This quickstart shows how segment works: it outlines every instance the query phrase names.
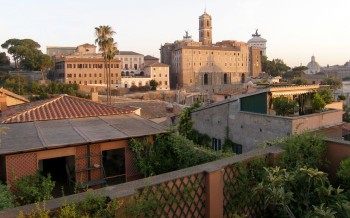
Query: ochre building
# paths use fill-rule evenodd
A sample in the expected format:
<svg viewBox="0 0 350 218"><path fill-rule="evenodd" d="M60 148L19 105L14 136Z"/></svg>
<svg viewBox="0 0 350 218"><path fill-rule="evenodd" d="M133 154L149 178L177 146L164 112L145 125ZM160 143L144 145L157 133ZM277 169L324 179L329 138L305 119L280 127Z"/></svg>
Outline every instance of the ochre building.
<svg viewBox="0 0 350 218"><path fill-rule="evenodd" d="M257 77L261 70L261 53L259 48L253 47L249 47L247 43L233 40L226 40L212 44L212 17L206 12L199 17L199 42L195 41L186 33L182 40L175 41L174 43L166 43L160 47L161 58L161 62L170 65L170 74L171 88L185 89L189 91L214 92L220 91L222 87L243 84L249 76Z"/></svg>

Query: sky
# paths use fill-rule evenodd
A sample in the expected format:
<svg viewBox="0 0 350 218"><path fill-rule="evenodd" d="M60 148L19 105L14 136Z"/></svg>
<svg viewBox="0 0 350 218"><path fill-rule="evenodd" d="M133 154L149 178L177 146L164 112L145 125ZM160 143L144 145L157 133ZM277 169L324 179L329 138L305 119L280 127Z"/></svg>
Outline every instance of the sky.
<svg viewBox="0 0 350 218"><path fill-rule="evenodd" d="M134 51L146 55L152 55L158 57L161 44L181 39L187 29L194 40L198 41L198 17L206 10L212 16L213 34L213 42L225 40L234 40L247 42L257 28L263 38L267 39L267 55L270 60L277 58L281 59L291 67L308 64L314 54L317 62L322 66L337 64L341 65L350 60L350 0L222 0L88 0L0 0L1 5L0 20L0 44L11 38L30 38L39 43L43 52L46 53L46 46L76 46L86 43L93 44L95 39L94 28L101 25L109 25L116 31L115 40L118 44L118 49L124 51Z"/></svg>

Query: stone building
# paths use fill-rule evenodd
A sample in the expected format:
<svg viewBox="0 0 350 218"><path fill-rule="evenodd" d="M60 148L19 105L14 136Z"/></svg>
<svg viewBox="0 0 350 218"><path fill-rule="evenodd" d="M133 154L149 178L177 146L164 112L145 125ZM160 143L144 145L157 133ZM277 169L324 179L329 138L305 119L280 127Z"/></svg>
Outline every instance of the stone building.
<svg viewBox="0 0 350 218"><path fill-rule="evenodd" d="M150 77L152 81L153 80L154 80L158 82L157 90L170 90L169 71L169 65L164 64L157 62L156 62L144 67L146 68L143 70L145 71L145 75Z"/></svg>
<svg viewBox="0 0 350 218"><path fill-rule="evenodd" d="M251 47L255 47L260 48L262 56L266 56L266 46L267 40L263 38L262 38L260 34L258 34L258 29L257 29L255 34L252 34L253 39L252 37L248 42L248 45Z"/></svg>
<svg viewBox="0 0 350 218"><path fill-rule="evenodd" d="M225 86L239 85L243 83L248 76L257 76L261 71L261 58L259 48L254 47L250 49L247 43L230 40L212 43L212 17L206 12L199 17L199 41L194 41L187 31L182 40L178 40L173 43L166 43L160 47L161 58L161 62L170 65L170 79L172 88L182 88L191 91L214 93L218 91ZM251 55L250 51L254 52Z"/></svg>
<svg viewBox="0 0 350 218"><path fill-rule="evenodd" d="M66 83L72 84L87 85L102 86L106 86L105 62L101 54L96 53L96 46L94 45L85 44L77 47L76 52L69 55L55 57L55 72L59 80ZM111 61L111 85L121 84L121 66L122 62L116 58ZM107 63L107 68L109 67L109 63Z"/></svg>
<svg viewBox="0 0 350 218"><path fill-rule="evenodd" d="M76 47L70 47L54 46L47 46L46 49L46 54L51 57L55 56L56 55L66 55L71 54L75 52L76 52Z"/></svg>
<svg viewBox="0 0 350 218"><path fill-rule="evenodd" d="M342 102L337 102L327 105L327 108L332 109L321 113L313 113L311 103L311 96L321 87L318 85L308 85L304 86L295 86L271 87L238 96L200 108L194 110L191 115L193 123L193 128L201 133L206 134L211 138L212 144L212 148L216 150L221 150L226 138L230 139L233 143L233 148L234 152L239 153L246 152L255 148L259 145L265 142L272 142L277 139L291 134L320 129L324 127L334 126L342 123ZM277 116L275 112L272 99L276 98L282 96L296 100L299 105L291 116Z"/></svg>

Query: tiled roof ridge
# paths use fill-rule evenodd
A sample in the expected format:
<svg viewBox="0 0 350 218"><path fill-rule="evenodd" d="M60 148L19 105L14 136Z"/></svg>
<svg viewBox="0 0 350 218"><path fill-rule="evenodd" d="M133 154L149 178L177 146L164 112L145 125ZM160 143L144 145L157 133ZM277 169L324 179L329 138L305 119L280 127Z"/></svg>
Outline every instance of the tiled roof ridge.
<svg viewBox="0 0 350 218"><path fill-rule="evenodd" d="M49 100L45 101L41 104L35 106L29 109L24 109L24 110L14 114L14 115L11 116L2 121L2 123L5 123L14 118L19 116L21 114L28 113L43 106L48 104L49 103L54 101L62 97L62 95L61 95L59 96L58 96L52 99L47 99ZM29 103L31 103L30 101Z"/></svg>
<svg viewBox="0 0 350 218"><path fill-rule="evenodd" d="M3 120L2 123L22 122L29 122L39 120L49 120L68 119L73 117L76 118L90 117L99 116L104 116L114 114L128 114L134 111L130 108L122 108L110 105L107 105L90 100L68 95L66 94L61 94L61 95L28 109L26 109L11 116ZM76 107L76 110L70 110L70 112L66 112L65 110L60 110L59 111L57 107L56 110L52 110L52 108L44 108L49 107L56 102L62 107L62 102L59 101L64 99L68 99L65 101L73 101L71 107ZM42 116L37 117L38 111L36 111L41 109L45 116L41 117ZM80 104L82 104L89 105L90 110ZM27 118L26 115L30 116L34 116L34 118ZM76 99L80 103L74 103Z"/></svg>

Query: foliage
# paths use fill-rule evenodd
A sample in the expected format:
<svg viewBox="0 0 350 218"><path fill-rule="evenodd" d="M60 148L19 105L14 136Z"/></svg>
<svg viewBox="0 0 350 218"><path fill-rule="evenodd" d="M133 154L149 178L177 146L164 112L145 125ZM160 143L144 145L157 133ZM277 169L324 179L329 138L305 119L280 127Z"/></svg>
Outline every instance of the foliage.
<svg viewBox="0 0 350 218"><path fill-rule="evenodd" d="M20 67L24 69L31 70L46 70L51 67L53 63L49 56L45 55L39 50L40 46L38 43L30 39L17 39L13 38L8 40L2 44L2 48L7 49L7 51L13 58L15 62L15 66L16 68Z"/></svg>
<svg viewBox="0 0 350 218"><path fill-rule="evenodd" d="M300 78L304 75L304 71L308 69L306 66L300 66L292 68L292 70L288 71L281 76L285 79L289 79Z"/></svg>
<svg viewBox="0 0 350 218"><path fill-rule="evenodd" d="M300 85L307 85L308 83L306 79L305 78L297 77L293 79L292 82L293 84Z"/></svg>
<svg viewBox="0 0 350 218"><path fill-rule="evenodd" d="M139 86L139 87L134 85L132 86L131 86L129 90L132 92L139 91L143 92L148 91L151 89L150 86Z"/></svg>
<svg viewBox="0 0 350 218"><path fill-rule="evenodd" d="M0 52L0 66L8 66L10 64L10 60L7 56L5 52Z"/></svg>
<svg viewBox="0 0 350 218"><path fill-rule="evenodd" d="M350 211L349 202L346 198L341 189L336 189L330 184L326 173L312 168L301 168L289 171L278 167L273 168L266 168L267 174L263 181L254 189L254 193L261 193L264 197L265 209L269 209L272 214L280 213L280 217L283 214L293 217L313 217L319 214L346 214L348 215ZM274 206L274 211L271 211L271 206Z"/></svg>
<svg viewBox="0 0 350 218"><path fill-rule="evenodd" d="M180 134L187 138L189 137L189 136L192 132L192 125L191 114L193 110L200 107L200 102L196 102L190 107L183 109L180 114L179 119L178 130Z"/></svg>
<svg viewBox="0 0 350 218"><path fill-rule="evenodd" d="M338 169L337 176L338 178L340 183L344 186L348 188L350 188L350 157L348 157L340 162L339 171Z"/></svg>
<svg viewBox="0 0 350 218"><path fill-rule="evenodd" d="M153 79L150 81L150 85L151 89L150 87L151 90L156 90L157 86L159 85L157 81Z"/></svg>
<svg viewBox="0 0 350 218"><path fill-rule="evenodd" d="M312 99L312 106L313 110L319 111L324 109L326 104L324 100L320 94L319 93L315 93Z"/></svg>
<svg viewBox="0 0 350 218"><path fill-rule="evenodd" d="M12 208L15 206L15 197L11 192L11 191L8 186L5 185L0 183L0 211L5 209Z"/></svg>
<svg viewBox="0 0 350 218"><path fill-rule="evenodd" d="M192 128L188 135L188 139L193 141L196 144L201 145L199 146L209 147L211 140L210 136L206 134L203 134Z"/></svg>
<svg viewBox="0 0 350 218"><path fill-rule="evenodd" d="M231 155L227 153L216 152L212 150L201 147L195 144L190 140L180 135L172 134L164 134L162 135L157 135L153 143L142 140L130 140L129 147L135 154L135 159L136 165L140 172L145 176L155 175L185 168L219 159Z"/></svg>
<svg viewBox="0 0 350 218"><path fill-rule="evenodd" d="M306 166L314 168L320 167L324 167L325 163L324 159L327 147L321 136L315 133L308 133L296 134L287 137L276 143L285 150L281 156L280 163L281 167L289 169L294 169Z"/></svg>
<svg viewBox="0 0 350 218"><path fill-rule="evenodd" d="M45 200L49 200L53 198L52 193L54 186L55 186L55 182L51 180L51 177L49 173L47 176L44 176L38 172L34 175L31 175L25 176L20 179L16 180L16 186L18 190L16 194L16 197L17 195L19 201L23 204L28 204L37 202Z"/></svg>
<svg viewBox="0 0 350 218"><path fill-rule="evenodd" d="M343 122L345 122L350 123L350 108L349 107L345 107L344 109L343 118L342 117Z"/></svg>
<svg viewBox="0 0 350 218"><path fill-rule="evenodd" d="M342 87L342 82L339 78L333 77L327 77L329 78L325 78L321 83L321 85L329 85L334 89L338 89Z"/></svg>
<svg viewBox="0 0 350 218"><path fill-rule="evenodd" d="M290 68L290 67L286 65L283 61L284 60L278 59L274 59L271 61L270 61L266 58L268 57L262 56L262 71L267 73L271 75L272 76L279 76L283 73L289 70Z"/></svg>
<svg viewBox="0 0 350 218"><path fill-rule="evenodd" d="M333 95L330 89L328 88L330 87L327 87L323 89L320 89L317 91L322 98L326 104L329 104L333 102L334 100Z"/></svg>
<svg viewBox="0 0 350 218"><path fill-rule="evenodd" d="M286 97L277 97L279 98L274 98L273 101L274 110L276 111L276 115L278 115L285 116L289 114L293 114L294 112L294 108L295 108L297 103L293 100L290 99Z"/></svg>
<svg viewBox="0 0 350 218"><path fill-rule="evenodd" d="M346 100L346 96L342 94L338 96L338 100L342 100L342 101Z"/></svg>

